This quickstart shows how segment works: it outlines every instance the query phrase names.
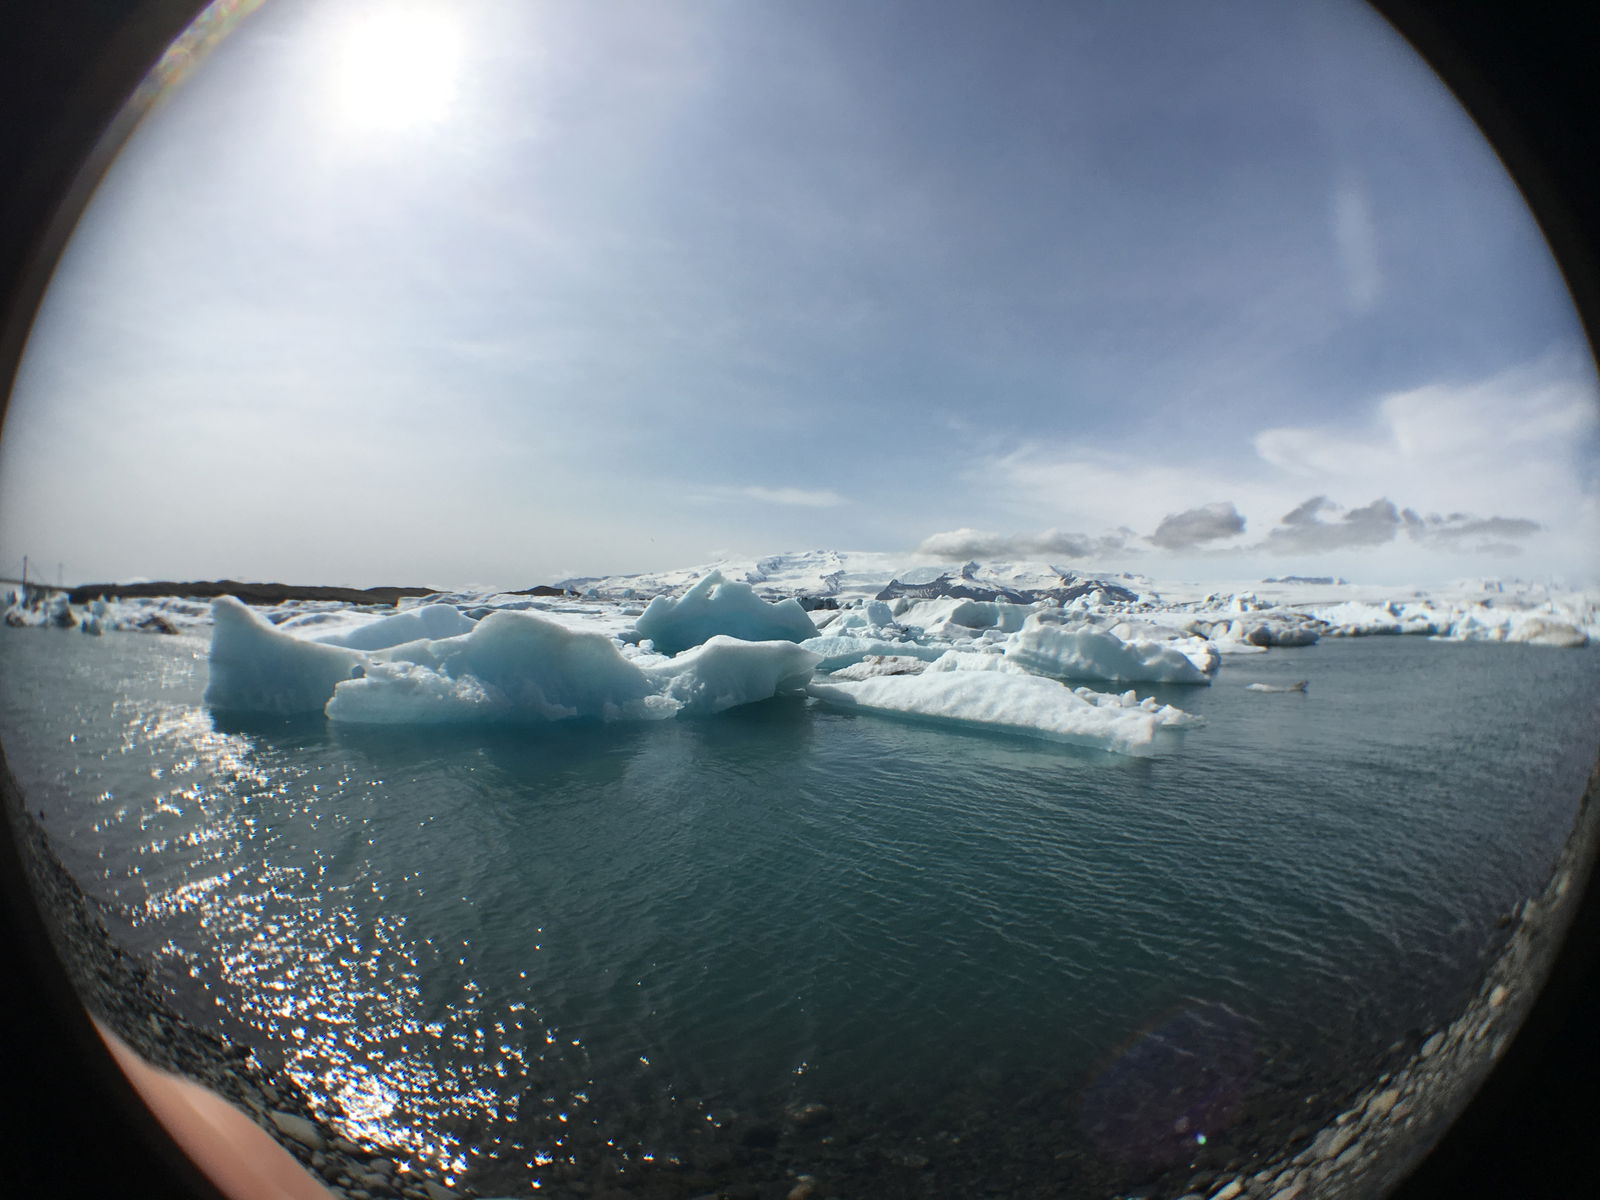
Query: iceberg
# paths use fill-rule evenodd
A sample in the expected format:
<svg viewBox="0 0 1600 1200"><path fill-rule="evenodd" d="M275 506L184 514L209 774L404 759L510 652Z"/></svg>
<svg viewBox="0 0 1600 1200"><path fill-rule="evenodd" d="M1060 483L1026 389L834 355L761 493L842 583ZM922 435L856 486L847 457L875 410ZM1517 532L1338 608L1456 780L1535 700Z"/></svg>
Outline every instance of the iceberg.
<svg viewBox="0 0 1600 1200"><path fill-rule="evenodd" d="M375 651L423 639L442 639L469 633L476 623L453 605L436 603L375 620L352 628L326 634L316 638L317 642L361 650Z"/></svg>
<svg viewBox="0 0 1600 1200"><path fill-rule="evenodd" d="M1005 654L1016 664L1035 673L1059 678L1127 682L1209 684L1220 660L1209 644L1194 638L1196 660L1172 643L1140 639L1125 641L1109 632L1085 626L1070 628L1041 623L1031 618L1025 627L1005 643Z"/></svg>
<svg viewBox="0 0 1600 1200"><path fill-rule="evenodd" d="M336 685L364 667L368 657L359 651L301 640L277 629L235 597L225 596L211 602L213 626L209 657L210 671L204 702L213 709L226 712L290 715L322 711Z"/></svg>
<svg viewBox="0 0 1600 1200"><path fill-rule="evenodd" d="M917 675L887 675L851 682L813 682L808 693L818 701L841 709L874 712L968 728L1025 736L1138 756L1157 752L1156 732L1193 723L1199 719L1174 707L1156 704L1153 699L1139 702L1131 692L1121 696L1091 694L1093 700L1052 679L1002 670L929 670Z"/></svg>
<svg viewBox="0 0 1600 1200"><path fill-rule="evenodd" d="M579 631L529 612L504 610L487 614L469 633L445 639L414 641L371 655L361 676L342 680L325 701L329 720L365 724L485 722L534 723L569 719L646 720L673 716L680 704L660 694L656 684L640 667L624 658L613 639L599 632Z"/></svg>
<svg viewBox="0 0 1600 1200"><path fill-rule="evenodd" d="M846 636L813 637L800 643L801 647L819 655L818 669L824 672L832 672L862 661L870 656L908 656L931 662L947 652L949 643L931 646L908 642L896 642L870 638Z"/></svg>
<svg viewBox="0 0 1600 1200"><path fill-rule="evenodd" d="M684 714L710 714L779 695L804 692L820 656L788 641L752 642L718 634L699 646L682 653L663 664L647 666L642 670Z"/></svg>
<svg viewBox="0 0 1600 1200"><path fill-rule="evenodd" d="M957 598L943 598L916 602L907 606L898 618L901 625L921 627L931 634L970 636L970 631L996 629L1008 633L1020 631L1033 611L1031 607L1002 600L989 601Z"/></svg>
<svg viewBox="0 0 1600 1200"><path fill-rule="evenodd" d="M870 655L859 661L830 673L829 678L835 680L860 680L883 675L916 674L930 668L930 664L921 659L903 655Z"/></svg>
<svg viewBox="0 0 1600 1200"><path fill-rule="evenodd" d="M728 581L714 569L676 600L665 596L654 597L634 625L640 638L649 638L660 653L674 654L706 642L717 634L754 642L781 640L799 644L818 635L818 631L797 599L791 597L773 605L759 599L750 583Z"/></svg>

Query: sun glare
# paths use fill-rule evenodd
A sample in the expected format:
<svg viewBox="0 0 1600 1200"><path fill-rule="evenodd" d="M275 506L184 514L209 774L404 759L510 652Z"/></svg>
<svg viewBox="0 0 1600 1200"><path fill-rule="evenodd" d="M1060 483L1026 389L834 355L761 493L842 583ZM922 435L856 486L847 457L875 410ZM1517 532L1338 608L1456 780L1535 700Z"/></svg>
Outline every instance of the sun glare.
<svg viewBox="0 0 1600 1200"><path fill-rule="evenodd" d="M334 62L332 113L339 123L363 131L409 131L437 125L448 117L456 99L463 38L458 19L450 8L442 4L390 3L369 6L343 28Z"/></svg>

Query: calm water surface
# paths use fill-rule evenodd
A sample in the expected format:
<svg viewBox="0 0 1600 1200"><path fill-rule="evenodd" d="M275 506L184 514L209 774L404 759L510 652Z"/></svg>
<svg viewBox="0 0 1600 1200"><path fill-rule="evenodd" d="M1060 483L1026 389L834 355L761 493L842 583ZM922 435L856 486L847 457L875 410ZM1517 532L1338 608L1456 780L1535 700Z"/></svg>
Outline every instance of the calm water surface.
<svg viewBox="0 0 1600 1200"><path fill-rule="evenodd" d="M520 1190L602 1155L641 1169L649 1160L691 1162L707 1143L760 1147L794 1101L829 1104L837 1141L867 1128L932 1157L960 1144L1048 1164L1062 1145L1133 1173L1169 1160L1209 1127L1218 1138L1273 1089L1292 1096L1364 1063L1459 1004L1496 940L1495 919L1541 884L1568 829L1600 731L1600 651L1363 638L1228 660L1214 687L1150 689L1208 721L1173 737L1161 758L1139 760L774 701L702 720L528 730L358 731L316 721L227 723L203 709L204 640L0 628L0 729L14 772L85 889L121 906L134 947L165 963L179 1002L274 1054L336 1121L488 1190ZM1307 695L1250 693L1245 683L1311 680Z"/></svg>

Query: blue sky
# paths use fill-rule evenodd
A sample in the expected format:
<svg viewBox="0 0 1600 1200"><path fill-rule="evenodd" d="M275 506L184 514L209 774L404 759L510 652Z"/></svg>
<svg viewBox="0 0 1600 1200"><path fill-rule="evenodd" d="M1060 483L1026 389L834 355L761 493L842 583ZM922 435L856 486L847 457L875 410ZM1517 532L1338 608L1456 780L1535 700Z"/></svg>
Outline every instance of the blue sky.
<svg viewBox="0 0 1600 1200"><path fill-rule="evenodd" d="M37 322L0 447L0 574L26 554L73 579L228 576L322 582L505 586L809 546L1021 556L1204 580L1315 572L1394 582L1486 574L1594 577L1600 423L1592 365L1555 268L1513 185L1447 92L1379 18L1355 3L763 2L268 1L146 116L83 217Z"/></svg>

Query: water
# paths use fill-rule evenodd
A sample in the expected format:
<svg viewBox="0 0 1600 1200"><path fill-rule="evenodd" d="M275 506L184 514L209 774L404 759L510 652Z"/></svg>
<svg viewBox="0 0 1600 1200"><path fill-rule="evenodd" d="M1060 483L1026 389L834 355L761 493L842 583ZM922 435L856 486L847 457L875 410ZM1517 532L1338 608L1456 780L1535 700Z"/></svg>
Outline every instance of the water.
<svg viewBox="0 0 1600 1200"><path fill-rule="evenodd" d="M1600 732L1600 653L1384 637L1230 660L1214 687L1149 690L1208 719L1157 759L1133 759L773 701L702 720L536 730L358 731L314 721L228 724L202 708L205 643L192 639L0 629L0 729L14 772L85 889L123 907L134 948L166 964L180 1004L240 1034L281 1062L336 1123L490 1192L558 1185L608 1160L624 1179L665 1165L715 1174L814 1162L879 1194L936 1194L962 1171L1132 1179L1234 1135L1243 1122L1366 1065L1461 1002L1496 941L1495 919L1541 884L1569 827ZM784 1105L826 1103L832 1121L793 1132ZM1257 694L1244 684L1310 678L1309 694Z"/></svg>

